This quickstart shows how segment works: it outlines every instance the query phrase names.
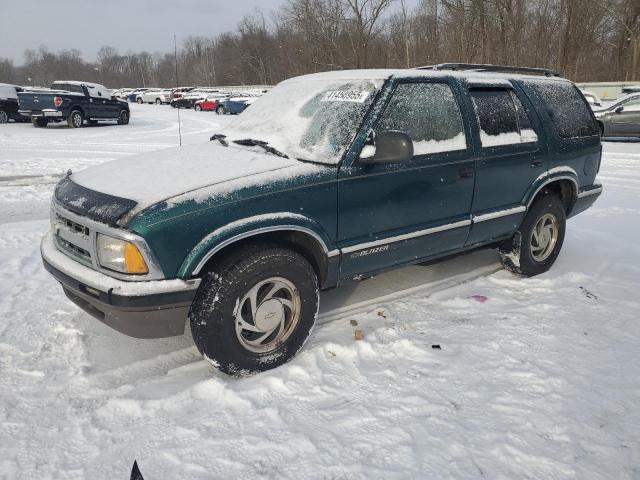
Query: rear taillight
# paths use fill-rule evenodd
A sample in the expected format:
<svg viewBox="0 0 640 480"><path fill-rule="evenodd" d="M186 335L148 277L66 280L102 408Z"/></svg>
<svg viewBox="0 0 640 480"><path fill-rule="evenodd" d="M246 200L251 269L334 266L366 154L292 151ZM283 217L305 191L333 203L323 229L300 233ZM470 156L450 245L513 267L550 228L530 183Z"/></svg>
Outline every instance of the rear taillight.
<svg viewBox="0 0 640 480"><path fill-rule="evenodd" d="M63 101L64 100L60 97L56 97L58 96L54 97L54 106L56 107L60 107L62 105Z"/></svg>

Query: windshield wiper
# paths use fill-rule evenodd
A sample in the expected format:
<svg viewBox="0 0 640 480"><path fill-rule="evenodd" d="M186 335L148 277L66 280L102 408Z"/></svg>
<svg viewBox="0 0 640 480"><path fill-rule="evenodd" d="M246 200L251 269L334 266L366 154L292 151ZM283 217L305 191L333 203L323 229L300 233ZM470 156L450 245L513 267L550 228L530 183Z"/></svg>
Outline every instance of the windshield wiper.
<svg viewBox="0 0 640 480"><path fill-rule="evenodd" d="M240 140L236 140L232 142L242 146L257 146L263 148L266 152L270 153L279 157L288 159L290 157L271 146L269 146L267 142L259 140L251 139L244 139Z"/></svg>
<svg viewBox="0 0 640 480"><path fill-rule="evenodd" d="M228 147L228 142L224 139L226 139L226 135L222 134L215 134L210 137L210 141L219 141L220 144L226 147Z"/></svg>

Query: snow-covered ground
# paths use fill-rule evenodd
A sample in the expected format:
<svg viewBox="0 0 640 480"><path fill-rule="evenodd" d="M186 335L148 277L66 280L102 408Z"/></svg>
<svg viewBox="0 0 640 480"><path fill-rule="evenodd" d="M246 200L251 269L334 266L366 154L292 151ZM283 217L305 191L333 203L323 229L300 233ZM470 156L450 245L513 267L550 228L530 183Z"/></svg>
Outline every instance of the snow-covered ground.
<svg viewBox="0 0 640 480"><path fill-rule="evenodd" d="M321 319L309 343L294 361L276 370L242 380L221 376L200 358L189 337L158 340L133 340L105 327L70 304L55 281L42 269L37 245L48 224L48 200L57 177L70 168L74 170L143 151L165 148L177 143L177 112L167 107L134 105L130 127L106 126L74 130L13 124L0 126L0 479L125 479L136 458L145 479L274 478L361 478L640 479L640 164L640 143L607 143L600 178L606 189L594 208L570 221L562 254L550 273L524 280L499 269L496 252L479 252L436 265L411 267L323 294ZM181 111L184 143L205 142L220 122L229 120L206 112ZM364 330L364 340L354 340L355 328Z"/></svg>

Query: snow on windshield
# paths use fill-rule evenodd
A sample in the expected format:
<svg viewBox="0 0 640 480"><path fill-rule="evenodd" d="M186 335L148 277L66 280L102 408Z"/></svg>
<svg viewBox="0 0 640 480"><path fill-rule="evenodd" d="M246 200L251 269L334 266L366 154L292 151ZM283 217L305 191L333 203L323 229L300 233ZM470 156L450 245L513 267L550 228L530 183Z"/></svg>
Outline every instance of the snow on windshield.
<svg viewBox="0 0 640 480"><path fill-rule="evenodd" d="M361 120L374 99L376 93L382 85L383 80L361 79L348 80L324 79L311 79L307 77L283 82L255 102L223 132L229 141L248 139L266 141L271 146L294 158L329 164L337 164L353 140Z"/></svg>

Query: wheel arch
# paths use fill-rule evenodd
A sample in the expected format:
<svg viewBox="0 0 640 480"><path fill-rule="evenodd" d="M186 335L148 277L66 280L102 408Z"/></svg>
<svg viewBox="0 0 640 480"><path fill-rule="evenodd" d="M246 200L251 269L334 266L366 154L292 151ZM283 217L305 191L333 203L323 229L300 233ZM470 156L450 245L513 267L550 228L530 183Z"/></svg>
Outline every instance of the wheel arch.
<svg viewBox="0 0 640 480"><path fill-rule="evenodd" d="M578 198L579 186L577 174L572 168L566 167L567 168L558 169L554 171L549 171L547 176L536 183L532 187L525 198L525 203L528 210L531 204L543 195L552 192L558 194L562 201L567 215L570 213Z"/></svg>
<svg viewBox="0 0 640 480"><path fill-rule="evenodd" d="M321 285L325 284L330 274L330 264L333 257L338 257L339 251L331 248L329 238L319 224L305 216L296 214L267 214L233 222L217 229L205 237L192 249L183 262L177 275L181 277L198 276L212 267L221 258L233 250L248 244L258 242L266 242L282 245L292 249L302 255L310 262L317 274ZM273 218L278 218L282 223L273 224Z"/></svg>

